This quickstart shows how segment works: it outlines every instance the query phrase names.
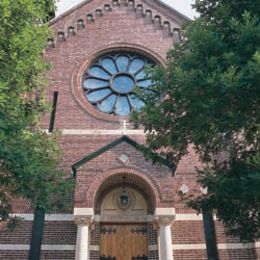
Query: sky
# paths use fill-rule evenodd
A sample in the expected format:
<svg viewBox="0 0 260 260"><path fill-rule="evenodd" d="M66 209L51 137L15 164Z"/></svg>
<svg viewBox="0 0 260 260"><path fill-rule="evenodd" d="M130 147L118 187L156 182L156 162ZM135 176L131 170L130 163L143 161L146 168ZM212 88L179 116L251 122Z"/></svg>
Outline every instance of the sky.
<svg viewBox="0 0 260 260"><path fill-rule="evenodd" d="M191 5L191 4L195 2L195 0L160 0L163 2L167 4L183 14L187 16L192 19L196 14L194 10L192 10ZM56 0L56 4L57 8L56 14L57 16L74 6L83 1L84 0Z"/></svg>
<svg viewBox="0 0 260 260"><path fill-rule="evenodd" d="M195 3L195 0L160 0L163 2L167 4L183 14L187 16L192 19L197 15L194 9L192 9L191 5Z"/></svg>

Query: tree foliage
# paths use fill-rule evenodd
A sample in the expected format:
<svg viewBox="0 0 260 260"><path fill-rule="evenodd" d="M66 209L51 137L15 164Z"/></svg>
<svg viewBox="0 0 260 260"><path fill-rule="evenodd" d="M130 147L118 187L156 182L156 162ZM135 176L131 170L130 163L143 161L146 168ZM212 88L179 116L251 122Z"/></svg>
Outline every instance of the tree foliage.
<svg viewBox="0 0 260 260"><path fill-rule="evenodd" d="M138 124L143 124L147 133L147 140L150 147L155 150L160 150L164 156L177 162L186 154L188 145L192 143L205 165L205 169L200 171L199 178L203 186L208 188L208 194L193 199L188 204L198 210L202 208L209 211L213 210L224 223L231 235L238 235L242 239L256 239L260 237L260 165L259 150L260 128L260 97L259 93L260 79L260 27L259 20L260 6L259 1L251 0L244 1L220 0L205 0L196 2L195 7L201 16L194 21L190 22L183 28L183 39L181 43L177 44L168 52L168 63L166 69L159 68L150 71L154 84L143 96L146 101L147 105L141 112L133 115L133 120ZM153 100L159 97L161 101L154 106Z"/></svg>
<svg viewBox="0 0 260 260"><path fill-rule="evenodd" d="M60 155L60 151L57 141L57 136L45 134L39 128L39 116L47 107L44 101L44 88L47 84L44 74L49 69L49 65L42 58L42 53L45 47L46 41L49 34L48 27L39 21L42 21L48 17L49 11L46 15L46 1L21 0L4 0L0 2L0 219L4 220L9 218L9 214L11 210L11 200L13 197L20 196L29 200L34 208L40 208L44 210L49 210L55 205L60 205L62 197L68 192L64 191L71 186L70 182L65 180L62 173L59 169Z"/></svg>

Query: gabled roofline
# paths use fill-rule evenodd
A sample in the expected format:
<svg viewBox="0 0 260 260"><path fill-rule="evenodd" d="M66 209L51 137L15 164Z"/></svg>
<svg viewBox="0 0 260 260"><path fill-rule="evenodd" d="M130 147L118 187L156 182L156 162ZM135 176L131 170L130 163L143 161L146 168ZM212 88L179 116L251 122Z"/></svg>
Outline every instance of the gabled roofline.
<svg viewBox="0 0 260 260"><path fill-rule="evenodd" d="M84 0L84 1L80 3L69 9L63 13L51 20L50 20L48 24L51 25L55 24L57 22L63 18L67 16L76 10L80 8L89 2L94 1L92 0Z"/></svg>
<svg viewBox="0 0 260 260"><path fill-rule="evenodd" d="M95 0L84 0L84 1L76 5L53 19L47 24L52 25L54 24L63 18L67 16L76 10L80 8L86 4ZM173 13L178 16L182 19L187 21L191 21L191 19L185 15L175 9L167 4L162 2L161 0L145 0L146 3L149 4L149 1L152 2L159 4L162 7Z"/></svg>
<svg viewBox="0 0 260 260"><path fill-rule="evenodd" d="M71 166L73 175L75 178L77 171L77 170L80 166L84 164L105 152L111 149L119 144L123 142L125 142L131 145L140 151L144 153L144 155L149 156L152 160L153 162L157 162L162 164L166 166L175 172L176 168L176 165L172 162L165 159L157 154L153 152L148 148L138 143L127 136L123 134L123 136L110 143L107 145L92 153L91 153L75 163Z"/></svg>
<svg viewBox="0 0 260 260"><path fill-rule="evenodd" d="M190 20L192 19L182 13L178 11L174 8L165 3L160 0L143 0L148 4L152 2L159 4L161 6L171 12L172 12L184 20L188 21L192 21Z"/></svg>

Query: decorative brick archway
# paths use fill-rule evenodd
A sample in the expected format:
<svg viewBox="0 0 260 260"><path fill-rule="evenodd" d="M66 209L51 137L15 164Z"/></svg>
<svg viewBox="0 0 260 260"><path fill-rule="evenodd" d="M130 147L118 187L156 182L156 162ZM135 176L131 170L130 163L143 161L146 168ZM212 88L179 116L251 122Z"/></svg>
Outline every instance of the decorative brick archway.
<svg viewBox="0 0 260 260"><path fill-rule="evenodd" d="M107 171L103 174L98 176L93 182L91 186L86 195L86 196L91 203L90 207L95 208L97 205L97 210L100 201L102 198L102 193L105 192L108 187L115 185L119 185L122 181L125 175L127 184L133 186L137 189L142 189L144 197L147 197L151 210L153 210L157 207L159 207L160 201L160 193L159 188L156 184L155 181L147 177L141 170L133 168L127 167L121 167L119 168L111 169Z"/></svg>

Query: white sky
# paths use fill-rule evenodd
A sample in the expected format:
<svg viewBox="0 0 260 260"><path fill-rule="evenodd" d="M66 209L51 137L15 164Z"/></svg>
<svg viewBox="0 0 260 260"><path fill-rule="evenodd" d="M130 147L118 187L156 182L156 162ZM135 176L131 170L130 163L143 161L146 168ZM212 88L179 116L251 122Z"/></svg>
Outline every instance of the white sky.
<svg viewBox="0 0 260 260"><path fill-rule="evenodd" d="M163 2L167 4L180 12L185 15L191 18L193 18L196 14L194 10L192 10L191 5L191 4L195 2L195 0L160 0ZM56 7L57 5L56 16L57 16L66 11L72 7L83 1L84 0L56 0Z"/></svg>
<svg viewBox="0 0 260 260"><path fill-rule="evenodd" d="M195 0L160 0L163 2L167 4L183 14L189 17L190 18L194 18L194 16L198 16L197 15L194 9L192 9L191 5L195 3Z"/></svg>

